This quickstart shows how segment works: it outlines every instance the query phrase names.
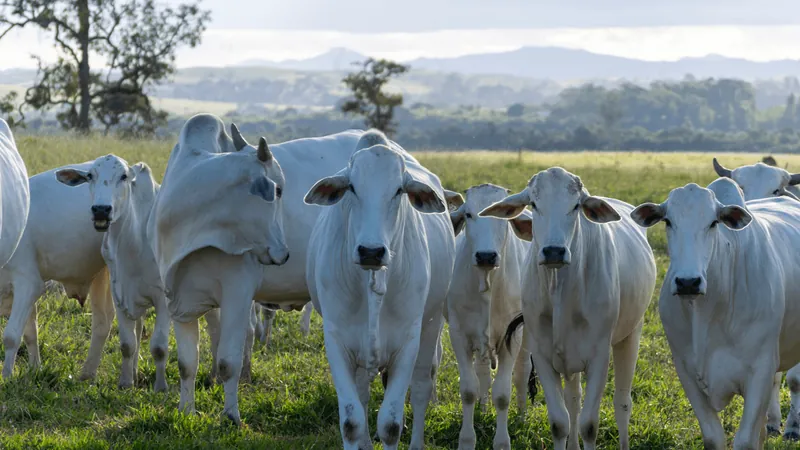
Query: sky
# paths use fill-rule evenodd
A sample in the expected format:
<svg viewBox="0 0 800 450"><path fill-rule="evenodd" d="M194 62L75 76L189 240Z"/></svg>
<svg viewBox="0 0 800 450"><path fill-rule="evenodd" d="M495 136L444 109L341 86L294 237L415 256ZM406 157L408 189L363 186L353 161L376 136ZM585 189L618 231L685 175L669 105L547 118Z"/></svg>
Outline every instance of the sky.
<svg viewBox="0 0 800 450"><path fill-rule="evenodd" d="M714 54L763 61L788 58L800 60L800 1L796 0L469 0L407 0L390 2L381 0L203 0L201 6L211 10L213 19L200 47L178 51L178 67L228 65L251 59L277 60L309 58L334 47L345 47L368 55L405 61L420 57L450 57L470 54L513 50L523 46L555 46L587 50L599 53L649 60L670 60ZM0 43L0 69L35 66L29 54L38 54L50 61L57 56L46 33L28 29L9 34ZM161 0L177 5L183 0Z"/></svg>

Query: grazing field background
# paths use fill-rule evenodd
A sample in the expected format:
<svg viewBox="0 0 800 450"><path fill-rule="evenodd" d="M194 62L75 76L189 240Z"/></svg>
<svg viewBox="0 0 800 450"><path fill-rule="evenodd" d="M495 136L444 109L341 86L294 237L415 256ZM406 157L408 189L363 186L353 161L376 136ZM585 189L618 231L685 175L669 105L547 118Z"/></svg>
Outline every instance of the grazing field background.
<svg viewBox="0 0 800 450"><path fill-rule="evenodd" d="M106 346L97 381L89 383L76 380L88 348L90 333L90 311L63 297L51 295L39 301L39 335L43 367L36 372L28 371L26 353L23 347L13 379L0 381L0 448L216 448L320 449L341 448L336 396L325 357L320 318L315 313L309 338L303 338L298 327L299 313L278 313L269 348L255 344L252 383L240 386L240 406L244 427L239 429L222 422L223 388L208 382L210 367L209 339L203 333L196 402L199 415L185 416L177 412L179 382L175 344L171 339L168 369L169 393L152 393L155 369L145 342L140 353L138 386L132 390L118 391L117 381L120 358L116 325ZM704 185L715 179L709 153L524 153L471 152L467 153L419 153L415 155L443 180L445 187L462 192L471 185L492 182L519 191L533 173L557 164L581 176L590 193L618 198L635 205L647 201L661 202L672 188L694 182ZM659 283L647 316L633 389L633 414L630 428L632 449L680 449L703 448L699 428L674 371L656 307L657 295L667 264L663 226L655 226L648 235L658 258ZM48 138L24 137L17 142L31 175L62 165L86 161L110 152L131 162L146 161L160 180L174 143L165 141L120 141L102 138ZM461 421L458 373L445 327L445 355L437 384L439 403L431 406L426 419L426 439L429 448L456 449ZM510 432L514 449L552 448L541 389L534 404L521 419L512 405ZM619 447L612 402L613 384L608 384L602 405L599 444L605 450ZM475 415L479 449L491 448L495 416L490 405L487 412ZM732 439L742 410L740 398L721 414L728 437ZM728 167L759 161L763 155L747 154L715 155ZM369 415L373 425L383 392L379 381L374 381ZM800 171L800 157L778 156L779 164ZM788 390L783 390L781 400L784 417L789 407ZM776 439L769 440L769 448L795 448ZM145 328L151 332L154 320L151 312ZM402 442L407 443L411 430L405 429ZM411 412L407 405L406 424L410 424Z"/></svg>

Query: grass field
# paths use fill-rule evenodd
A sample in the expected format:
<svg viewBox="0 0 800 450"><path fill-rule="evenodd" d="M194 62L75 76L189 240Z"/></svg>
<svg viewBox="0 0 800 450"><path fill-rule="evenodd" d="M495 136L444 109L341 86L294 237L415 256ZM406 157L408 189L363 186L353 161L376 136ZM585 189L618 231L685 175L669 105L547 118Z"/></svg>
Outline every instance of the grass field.
<svg viewBox="0 0 800 450"><path fill-rule="evenodd" d="M245 426L241 429L222 423L223 389L207 382L210 358L207 337L203 338L197 397L199 415L189 417L178 414L178 372L175 346L172 340L168 371L171 390L164 395L151 392L156 370L147 350L141 352L139 387L124 392L116 389L120 358L116 330L112 330L96 383L77 382L78 372L87 352L90 333L90 312L69 299L48 297L39 302L40 343L43 366L37 373L28 370L24 348L13 379L0 381L0 448L257 448L280 449L309 448L340 448L336 397L325 357L319 316L314 315L311 336L303 339L297 324L299 313L279 313L269 349L258 347L254 353L252 384L240 386L240 409ZM526 153L520 161L516 154L476 152L472 153L419 153L420 160L441 177L447 188L462 191L472 185L490 181L518 191L535 172L557 164L579 175L592 194L616 197L635 204L647 201L662 201L671 188L691 182L705 184L714 179L710 154L600 153ZM648 310L633 391L633 414L630 429L633 449L679 449L702 448L699 428L674 371L655 303ZM31 174L113 152L132 162L145 160L160 178L173 144L169 142L124 142L102 139L21 138L18 144ZM458 374L447 336L443 336L446 352L438 379L439 403L429 409L426 421L426 438L429 448L456 448L461 420ZM545 408L540 391L535 405L510 428L514 449L551 448ZM604 450L618 447L611 396L614 384L609 384L602 405L599 444ZM478 448L490 448L494 431L494 413L476 413ZM663 227L655 227L649 235L657 256L660 278L667 267ZM721 414L731 440L741 413L741 400L737 400ZM759 160L761 155L719 155L722 163L730 167ZM371 417L373 424L383 391L377 380L372 386ZM800 170L800 157L779 157L779 162ZM789 406L788 392L781 393L784 416ZM769 448L790 448L777 439L772 439ZM410 436L410 429L403 432L404 443ZM146 327L152 331L152 315ZM410 406L405 421L410 424ZM511 419L518 418L513 406Z"/></svg>

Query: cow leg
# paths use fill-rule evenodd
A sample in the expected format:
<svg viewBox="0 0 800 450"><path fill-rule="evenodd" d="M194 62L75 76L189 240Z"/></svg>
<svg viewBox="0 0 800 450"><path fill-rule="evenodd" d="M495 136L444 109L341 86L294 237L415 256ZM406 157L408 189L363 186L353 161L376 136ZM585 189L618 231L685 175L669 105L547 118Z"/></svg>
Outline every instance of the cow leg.
<svg viewBox="0 0 800 450"><path fill-rule="evenodd" d="M340 429L344 450L359 450L359 445L369 438L366 415L357 388L355 380L355 372L350 355L350 351L339 342L334 333L330 330L330 326L323 326L326 355L330 366L331 375L336 391L338 400Z"/></svg>
<svg viewBox="0 0 800 450"><path fill-rule="evenodd" d="M262 338L265 333L264 322L262 316L263 307L257 304L256 309L255 336L257 336L259 341L263 343Z"/></svg>
<svg viewBox="0 0 800 450"><path fill-rule="evenodd" d="M566 448L568 434L570 433L570 417L564 401L561 375L556 372L548 358L540 353L533 347L533 364L538 370L539 377L547 406L547 412L555 450L565 450Z"/></svg>
<svg viewBox="0 0 800 450"><path fill-rule="evenodd" d="M238 389L239 381L242 370L246 340L254 290L240 284L232 282L223 287L223 302L220 309L221 329L218 352L218 369L219 377L223 384L225 395L225 405L223 414L237 425L241 424L238 402Z"/></svg>
<svg viewBox="0 0 800 450"><path fill-rule="evenodd" d="M80 380L93 380L96 376L98 368L101 362L105 344L108 338L113 322L115 311L107 268L103 268L92 281L89 292L89 299L91 303L92 316L91 339L87 357L81 370Z"/></svg>
<svg viewBox="0 0 800 450"><path fill-rule="evenodd" d="M678 356L674 356L673 361L681 384L698 420L703 438L704 449L713 450L722 450L726 448L726 440L725 433L717 413L712 407L707 397L700 389L695 380L694 372L686 363L682 357ZM677 349L671 348L673 355L676 355Z"/></svg>
<svg viewBox="0 0 800 450"><path fill-rule="evenodd" d="M139 371L138 372L139 357L144 330L144 317L141 317L136 320L136 348L134 353L133 362L133 375L134 385L138 381L138 377Z"/></svg>
<svg viewBox="0 0 800 450"><path fill-rule="evenodd" d="M369 411L370 389L370 385L372 380L369 376L365 368L361 367L357 367L355 374L356 388L357 388L360 401L365 412ZM366 415L364 424L365 428L359 448L363 450L372 449L373 447L369 424L369 417ZM381 438L376 434L377 439Z"/></svg>
<svg viewBox="0 0 800 450"><path fill-rule="evenodd" d="M782 423L781 422L782 416L780 408L780 390L782 382L782 372L777 372L774 377L770 400L767 412L767 423L766 428L769 436L780 436Z"/></svg>
<svg viewBox="0 0 800 450"><path fill-rule="evenodd" d="M478 397L479 391L479 383L473 361L472 346L465 336L455 327L453 322L451 322L450 333L451 344L456 358L459 374L460 393L462 402L462 424L459 436L459 450L474 450L476 445L476 434L474 428L474 415L475 403Z"/></svg>
<svg viewBox="0 0 800 450"><path fill-rule="evenodd" d="M584 445L584 450L594 450L596 447L596 440L598 432L599 420L599 413L600 405L607 381L608 369L610 356L608 346L601 345L593 359L588 362L586 373L586 389L584 402L579 419L580 423L580 432Z"/></svg>
<svg viewBox="0 0 800 450"><path fill-rule="evenodd" d="M198 353L199 335L198 320L194 319L186 322L174 321L174 329L178 355L178 364L180 376L180 395L179 410L188 414L195 412L195 383L199 362Z"/></svg>
<svg viewBox="0 0 800 450"><path fill-rule="evenodd" d="M171 322L169 314L164 297L161 297L155 301L156 319L154 328L150 343L150 351L156 366L156 377L154 387L154 392L162 392L167 391L168 385L166 378L166 368L168 352L168 345Z"/></svg>
<svg viewBox="0 0 800 450"><path fill-rule="evenodd" d="M25 326L23 333L23 339L25 343L28 354L29 365L33 370L38 369L41 365L41 361L38 344L38 322L37 317L38 315L36 302L35 304L34 302L30 316Z"/></svg>
<svg viewBox="0 0 800 450"><path fill-rule="evenodd" d="M425 353L416 335L426 336L424 332L420 333L412 330L411 335L405 343L397 352L388 371L387 383L382 404L378 414L377 431L385 449L397 449L403 427L404 417L403 413L406 395L411 387L411 402L413 418L413 428L409 449L418 449L422 448L424 437L424 416L430 394L430 364L433 352L430 348ZM433 340L427 340L428 345L435 344Z"/></svg>
<svg viewBox="0 0 800 450"><path fill-rule="evenodd" d="M309 301L304 307L302 316L300 322L300 326L303 336L308 336L310 329L310 322L313 309L313 304Z"/></svg>
<svg viewBox="0 0 800 450"><path fill-rule="evenodd" d="M530 352L526 345L521 345L517 352L513 373L513 381L516 391L516 397L519 420L523 421L526 415L527 406L528 384L533 367L530 356ZM523 325L523 334L522 343L527 343L526 333L526 329Z"/></svg>
<svg viewBox="0 0 800 450"><path fill-rule="evenodd" d="M497 370L492 387L492 397L497 417L496 432L493 443L494 450L507 450L511 449L510 438L508 431L508 420L511 392L511 382L513 367L515 361L515 357L519 352L520 345L518 340L514 340L510 350L503 344L500 345L497 352L498 362Z"/></svg>
<svg viewBox="0 0 800 450"><path fill-rule="evenodd" d="M564 399L569 416L569 432L567 441L567 445L570 450L580 450L579 439L579 433L578 420L581 409L582 390L581 385L581 373L576 373L569 377L564 377Z"/></svg>
<svg viewBox="0 0 800 450"><path fill-rule="evenodd" d="M775 374L775 363L771 364L763 364L753 365L759 369L752 374L746 385L743 393L744 401L744 407L739 429L734 438L733 450L753 450L762 448L766 437L765 428L766 416Z"/></svg>
<svg viewBox="0 0 800 450"><path fill-rule="evenodd" d="M433 386L432 384L432 389L431 398L430 402L434 404L438 403L437 384L437 378L438 370L441 365L441 361L443 356L443 349L441 332L437 341L436 353L435 351L431 375Z"/></svg>
<svg viewBox="0 0 800 450"><path fill-rule="evenodd" d="M269 346L270 341L271 337L271 332L276 314L276 311L262 306L263 328L263 332L258 336L261 342L265 348Z"/></svg>
<svg viewBox="0 0 800 450"><path fill-rule="evenodd" d="M795 441L800 439L800 363L789 370L786 375L787 383L789 387L791 396L791 403L789 412L787 416L786 427L784 434L784 439Z"/></svg>
<svg viewBox="0 0 800 450"><path fill-rule="evenodd" d="M210 383L213 384L217 382L218 374L218 351L220 336L220 312L218 308L215 308L208 311L205 315L207 325L207 329L210 339L210 345L212 356L212 362L210 374Z"/></svg>
<svg viewBox="0 0 800 450"><path fill-rule="evenodd" d="M476 357L476 371L480 385L479 392L479 401L482 413L486 413L488 409L489 397L489 392L491 385L491 371L490 366L491 362L489 358L483 355L478 354Z"/></svg>
<svg viewBox="0 0 800 450"><path fill-rule="evenodd" d="M5 328L4 333L3 341L5 349L5 358L3 364L3 378L7 378L11 377L24 329L31 316L36 301L42 294L44 290L44 283L40 280L26 279L14 283L14 298L9 319Z"/></svg>
<svg viewBox="0 0 800 450"><path fill-rule="evenodd" d="M251 308L250 320L248 322L248 326L246 333L242 368L240 376L240 381L243 383L250 383L252 379L252 356L256 330L256 323L259 318L258 304L253 301Z"/></svg>
<svg viewBox="0 0 800 450"><path fill-rule="evenodd" d="M136 320L130 320L122 310L117 310L117 318L119 331L120 349L122 356L122 362L120 376L118 384L120 389L132 388L135 384L136 370L135 360L138 359L138 339L137 334L138 328L138 324Z"/></svg>
<svg viewBox="0 0 800 450"><path fill-rule="evenodd" d="M423 323L419 339L414 346L418 348L418 354L413 369L411 392L411 403L413 415L413 421L412 434L409 449L414 450L424 448L424 433L426 412L430 401L436 372L434 355L436 351L438 342L443 326L444 318L440 310L435 316L426 322L423 316ZM385 410L392 410L383 416L385 420L379 420L378 428L386 448L397 448L397 440L399 440L399 429L397 434L390 432L397 423L402 429L402 419L397 418L398 413L394 406L386 407L386 399L381 410L381 414ZM402 416L403 400L406 396L404 392L399 406L400 416ZM384 432L389 437L384 439Z"/></svg>
<svg viewBox="0 0 800 450"><path fill-rule="evenodd" d="M629 434L628 430L630 421L632 405L631 390L634 377L643 322L640 322L630 335L618 343L613 348L615 390L614 397L615 417L618 428L621 450L629 450Z"/></svg>

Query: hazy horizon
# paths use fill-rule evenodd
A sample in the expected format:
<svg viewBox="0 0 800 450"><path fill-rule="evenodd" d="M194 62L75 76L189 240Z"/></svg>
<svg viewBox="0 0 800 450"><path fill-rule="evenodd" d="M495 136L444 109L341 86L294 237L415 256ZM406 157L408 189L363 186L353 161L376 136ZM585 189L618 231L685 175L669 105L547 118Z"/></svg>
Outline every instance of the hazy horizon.
<svg viewBox="0 0 800 450"><path fill-rule="evenodd" d="M757 3L741 0L704 0L703 4L680 0L668 4L627 0L609 0L600 6L590 0L564 0L555 5L542 1L503 0L490 3L474 0L441 0L437 2L408 0L400 5L363 0L344 0L335 3L323 0L306 0L287 4L273 0L238 0L233 8L230 0L206 0L201 4L212 11L212 21L199 48L179 50L176 63L178 67L231 65L254 59L277 61L310 58L337 47L343 47L367 55L405 61L423 57L454 57L468 54L510 51L526 46L547 46L586 50L595 53L653 61L672 61L686 57L699 57L711 54L760 61L800 59L800 3L792 0L767 0ZM51 38L34 28L10 33L0 41L0 68L33 68L36 64L28 55L36 54L51 62L57 57ZM181 0L166 0L173 5Z"/></svg>

